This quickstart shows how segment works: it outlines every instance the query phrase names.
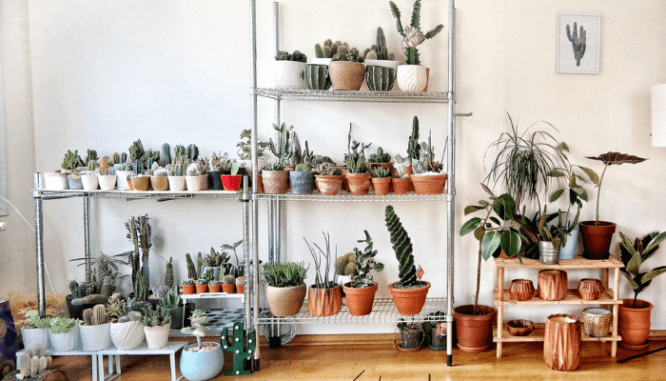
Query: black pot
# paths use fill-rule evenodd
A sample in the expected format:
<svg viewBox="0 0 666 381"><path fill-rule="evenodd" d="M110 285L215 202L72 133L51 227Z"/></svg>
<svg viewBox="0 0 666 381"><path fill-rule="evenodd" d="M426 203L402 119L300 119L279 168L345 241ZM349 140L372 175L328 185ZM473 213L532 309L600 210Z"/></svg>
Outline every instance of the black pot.
<svg viewBox="0 0 666 381"><path fill-rule="evenodd" d="M297 171L293 170L289 172L289 177L292 190L292 193L297 194L311 194L314 190L315 176L315 172L311 171Z"/></svg>
<svg viewBox="0 0 666 381"><path fill-rule="evenodd" d="M74 318L82 321L82 313L84 309L92 308L97 304L91 303L92 304L74 305L72 303L72 299L77 299L70 294L66 296L66 303L68 308L69 316L70 318Z"/></svg>
<svg viewBox="0 0 666 381"><path fill-rule="evenodd" d="M221 178L221 172L217 171L211 171L213 172L208 172L209 185L209 189L214 190L223 190L223 188Z"/></svg>
<svg viewBox="0 0 666 381"><path fill-rule="evenodd" d="M168 309L169 313L171 317L171 329L181 329L183 326L183 319L184 315L183 312L184 308L183 307L179 307L177 308L172 308Z"/></svg>

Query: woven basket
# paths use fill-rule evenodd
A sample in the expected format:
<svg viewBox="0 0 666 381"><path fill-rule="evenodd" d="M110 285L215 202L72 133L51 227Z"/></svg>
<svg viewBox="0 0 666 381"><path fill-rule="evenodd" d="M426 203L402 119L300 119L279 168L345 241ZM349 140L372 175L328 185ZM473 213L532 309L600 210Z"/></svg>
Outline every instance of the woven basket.
<svg viewBox="0 0 666 381"><path fill-rule="evenodd" d="M581 319L583 323L585 332L589 337L607 337L610 331L612 316L611 311L596 307L595 307L583 310L582 318Z"/></svg>

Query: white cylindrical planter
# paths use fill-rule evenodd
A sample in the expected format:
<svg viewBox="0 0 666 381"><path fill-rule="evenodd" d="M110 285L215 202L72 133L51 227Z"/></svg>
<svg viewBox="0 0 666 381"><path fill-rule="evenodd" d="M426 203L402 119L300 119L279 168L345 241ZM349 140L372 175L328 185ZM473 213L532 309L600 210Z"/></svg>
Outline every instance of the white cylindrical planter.
<svg viewBox="0 0 666 381"><path fill-rule="evenodd" d="M426 88L428 79L425 67L420 65L398 65L397 83L401 91L408 92L421 92Z"/></svg>
<svg viewBox="0 0 666 381"><path fill-rule="evenodd" d="M105 191L114 190L115 188L117 177L116 175L99 175L98 178L99 185L101 190Z"/></svg>
<svg viewBox="0 0 666 381"><path fill-rule="evenodd" d="M47 349L49 342L49 330L46 328L41 328L29 329L21 328L21 334L22 338L25 349L30 349L38 345L42 346L42 348Z"/></svg>
<svg viewBox="0 0 666 381"><path fill-rule="evenodd" d="M110 334L113 345L119 349L124 350L134 349L142 344L145 336L143 328L143 323L139 321L129 321L131 322L119 323L112 323L110 327Z"/></svg>
<svg viewBox="0 0 666 381"><path fill-rule="evenodd" d="M208 178L205 174L200 176L185 176L185 179L188 191L193 192L199 191L203 191L208 189Z"/></svg>
<svg viewBox="0 0 666 381"><path fill-rule="evenodd" d="M186 183L185 176L168 176L169 188L169 190L174 191L185 191L186 189Z"/></svg>
<svg viewBox="0 0 666 381"><path fill-rule="evenodd" d="M302 62L290 61L275 61L273 67L274 73L273 80L275 88L288 89L305 89L306 85L302 75L306 64Z"/></svg>
<svg viewBox="0 0 666 381"><path fill-rule="evenodd" d="M113 345L110 335L110 327L111 323L106 323L106 324L90 326L84 325L80 325L80 333L83 351L96 351L109 348Z"/></svg>
<svg viewBox="0 0 666 381"><path fill-rule="evenodd" d="M325 65L327 66L331 63L332 59L333 58L311 58L310 61L311 64L321 65Z"/></svg>
<svg viewBox="0 0 666 381"><path fill-rule="evenodd" d="M82 173L81 178L83 185L84 190L90 191L93 190L97 190L99 184L98 179L98 175L94 174L83 174Z"/></svg>
<svg viewBox="0 0 666 381"><path fill-rule="evenodd" d="M44 172L44 189L49 190L63 190L68 189L67 177L67 173L59 172Z"/></svg>
<svg viewBox="0 0 666 381"><path fill-rule="evenodd" d="M167 344L169 338L170 328L171 324L170 323L160 326L151 327L145 326L144 329L147 344L150 349L159 349L164 348Z"/></svg>
<svg viewBox="0 0 666 381"><path fill-rule="evenodd" d="M49 338L52 348L54 352L64 352L71 351L77 349L78 345L78 326L79 325L75 326L68 332L56 334L49 332Z"/></svg>
<svg viewBox="0 0 666 381"><path fill-rule="evenodd" d="M129 189L127 178L128 176L133 174L135 172L131 171L116 171L117 179L117 189Z"/></svg>

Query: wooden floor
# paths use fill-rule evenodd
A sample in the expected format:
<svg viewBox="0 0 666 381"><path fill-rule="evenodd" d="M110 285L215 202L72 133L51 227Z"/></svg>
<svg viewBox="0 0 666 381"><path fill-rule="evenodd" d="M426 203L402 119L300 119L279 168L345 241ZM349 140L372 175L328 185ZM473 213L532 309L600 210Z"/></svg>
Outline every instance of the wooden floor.
<svg viewBox="0 0 666 381"><path fill-rule="evenodd" d="M454 368L446 367L446 353L423 349L414 353L403 353L393 348L392 343L369 345L346 346L342 345L289 345L277 350L262 348L261 370L251 376L239 377L227 377L222 375L231 368L230 354L225 352L225 371L215 380L355 380L359 381L378 380L388 381L393 380L531 380L610 380L666 380L666 351L655 353L620 365L609 356L610 343L583 342L583 356L581 368L576 372L554 372L544 364L542 357L542 343L527 343L505 344L503 359L496 359L494 349L478 354L466 354L454 349ZM136 381L169 380L168 356L144 357L128 357L122 359L122 376L116 379L121 381ZM89 380L89 361L84 358L62 357L54 360L55 365L67 373L71 381ZM637 353L618 349L618 359L624 359ZM666 346L666 341L651 342L651 350Z"/></svg>

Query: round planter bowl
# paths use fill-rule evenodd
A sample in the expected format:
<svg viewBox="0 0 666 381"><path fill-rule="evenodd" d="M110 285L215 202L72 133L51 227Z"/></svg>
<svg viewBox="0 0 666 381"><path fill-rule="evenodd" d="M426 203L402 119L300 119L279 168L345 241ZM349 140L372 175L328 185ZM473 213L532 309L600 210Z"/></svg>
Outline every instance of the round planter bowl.
<svg viewBox="0 0 666 381"><path fill-rule="evenodd" d="M342 189L343 176L335 176L317 175L316 180L317 186L322 195L337 195Z"/></svg>
<svg viewBox="0 0 666 381"><path fill-rule="evenodd" d="M377 283L373 282L371 287L359 288L355 288L351 287L351 282L349 282L344 285L344 292L347 298L347 304L349 308L349 313L353 316L364 316L370 314L372 311L375 295L378 288Z"/></svg>
<svg viewBox="0 0 666 381"><path fill-rule="evenodd" d="M79 326L82 345L82 349L85 351L96 351L106 349L112 347L113 345L110 334L110 329L111 323L92 326L83 325Z"/></svg>
<svg viewBox="0 0 666 381"><path fill-rule="evenodd" d="M476 353L485 351L490 345L492 341L492 325L495 315L495 309L489 306L479 305L479 312L484 313L481 315L473 315L474 305L464 305L454 308L454 315L459 349L464 352L471 353Z"/></svg>
<svg viewBox="0 0 666 381"><path fill-rule="evenodd" d="M97 190L99 185L98 176L97 174L82 174L81 176L81 180L83 185L83 189L87 191L92 191Z"/></svg>
<svg viewBox="0 0 666 381"><path fill-rule="evenodd" d="M395 83L396 76L396 72L394 69L385 67L377 66L367 66L364 75L365 81L370 91L391 91Z"/></svg>
<svg viewBox="0 0 666 381"><path fill-rule="evenodd" d="M215 349L199 352L191 352L187 349L198 346L198 344L193 344L186 347L182 350L180 360L180 371L183 377L190 381L203 381L215 378L222 370L224 363L224 358L220 343L204 342L201 344L215 344Z"/></svg>
<svg viewBox="0 0 666 381"><path fill-rule="evenodd" d="M112 342L115 347L121 350L128 350L133 349L139 346L143 343L145 336L143 328L145 326L139 321L129 321L131 322L119 323L112 323L110 327L110 333Z"/></svg>
<svg viewBox="0 0 666 381"><path fill-rule="evenodd" d="M304 77L307 89L318 90L329 90L332 84L329 74L328 69L328 64L324 65L312 64L308 64L305 68L304 73Z"/></svg>
<svg viewBox="0 0 666 381"><path fill-rule="evenodd" d="M587 300L595 300L600 298L603 293L604 289L602 284L599 279L594 279L586 278L580 280L577 288L581 298Z"/></svg>
<svg viewBox="0 0 666 381"><path fill-rule="evenodd" d="M430 282L422 282L426 285L418 288L406 289L395 288L395 285L400 283L396 282L388 285L388 288L391 293L395 305L398 311L401 315L407 315L407 316L419 314L422 310L426 300L428 291L431 286Z"/></svg>
<svg viewBox="0 0 666 381"><path fill-rule="evenodd" d="M186 189L186 181L185 176L168 176L169 189L172 191L185 191Z"/></svg>
<svg viewBox="0 0 666 381"><path fill-rule="evenodd" d="M530 334L534 329L534 322L529 320L521 319L516 320L511 320L506 323L507 329L512 336L526 336Z"/></svg>
<svg viewBox="0 0 666 381"><path fill-rule="evenodd" d="M204 191L208 189L208 178L205 174L200 176L185 176L184 175L188 191L193 192L200 191Z"/></svg>
<svg viewBox="0 0 666 381"><path fill-rule="evenodd" d="M266 285L265 297L269 308L273 316L280 317L293 316L299 312L303 304L307 289L304 283L298 286L279 288Z"/></svg>
<svg viewBox="0 0 666 381"><path fill-rule="evenodd" d="M101 190L106 191L114 190L116 185L116 179L117 179L116 175L99 175L98 177L99 185Z"/></svg>
<svg viewBox="0 0 666 381"><path fill-rule="evenodd" d="M145 191L149 190L150 186L150 177L148 176L134 176L131 178L132 186L134 189L134 191Z"/></svg>
<svg viewBox="0 0 666 381"><path fill-rule="evenodd" d="M150 179L151 186L153 190L158 191L168 191L169 189L169 184L168 177L166 176L151 176Z"/></svg>
<svg viewBox="0 0 666 381"><path fill-rule="evenodd" d="M315 172L311 171L289 171L289 179L293 194L309 194L313 193L314 189L315 177Z"/></svg>
<svg viewBox="0 0 666 381"><path fill-rule="evenodd" d="M410 177L414 187L414 189L417 194L424 195L429 195L445 193L444 192L445 185L448 178L448 174L428 175L418 175L414 174Z"/></svg>
<svg viewBox="0 0 666 381"><path fill-rule="evenodd" d="M583 238L583 244L584 248L583 255L585 259L596 260L608 259L610 255L609 251L613 235L616 229L616 224L611 222L601 221L597 224L596 221L584 221L579 224L581 233Z"/></svg>
<svg viewBox="0 0 666 381"><path fill-rule="evenodd" d="M267 194L285 194L289 186L289 172L282 170L275 171L263 170L262 173L262 179L264 191Z"/></svg>
<svg viewBox="0 0 666 381"><path fill-rule="evenodd" d="M332 61L329 66L329 74L332 82L333 90L347 90L358 91L362 87L364 79L365 67L362 63L345 61Z"/></svg>
<svg viewBox="0 0 666 381"><path fill-rule="evenodd" d="M68 189L67 173L61 172L44 172L44 190L63 190Z"/></svg>
<svg viewBox="0 0 666 381"><path fill-rule="evenodd" d="M291 61L274 61L273 66L273 82L275 88L286 89L306 89L305 81L303 79L302 74L305 69L306 64L301 62Z"/></svg>
<svg viewBox="0 0 666 381"><path fill-rule="evenodd" d="M155 350L163 348L167 345L168 342L171 323L164 324L166 325L152 327L144 326L144 332L147 344L150 349Z"/></svg>
<svg viewBox="0 0 666 381"><path fill-rule="evenodd" d="M536 291L531 280L525 279L513 279L509 287L509 293L512 300L521 301L531 300L534 296Z"/></svg>
<svg viewBox="0 0 666 381"><path fill-rule="evenodd" d="M392 180L392 184L393 192L397 195L403 195L409 192L411 184L411 182L410 178L393 178Z"/></svg>
<svg viewBox="0 0 666 381"><path fill-rule="evenodd" d="M397 73L397 82L400 89L405 92L421 92L426 89L428 78L425 67L420 65L399 65Z"/></svg>

